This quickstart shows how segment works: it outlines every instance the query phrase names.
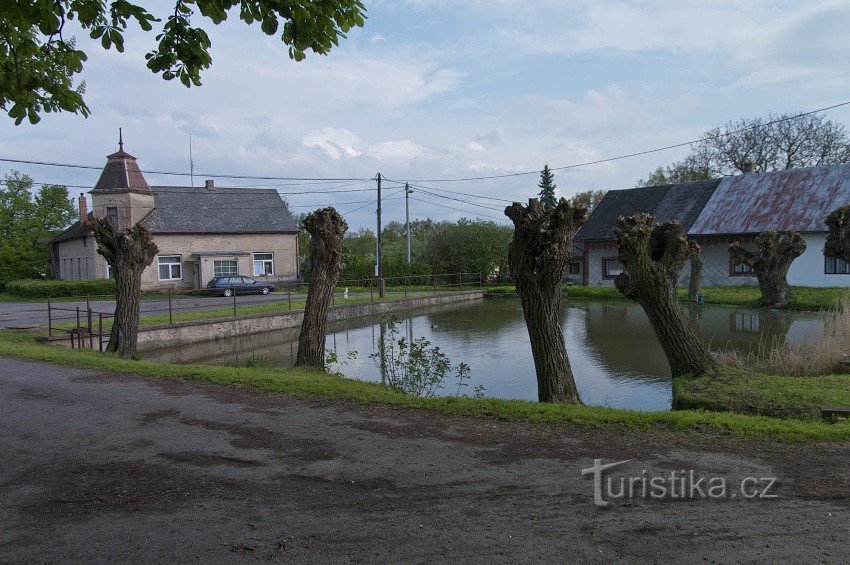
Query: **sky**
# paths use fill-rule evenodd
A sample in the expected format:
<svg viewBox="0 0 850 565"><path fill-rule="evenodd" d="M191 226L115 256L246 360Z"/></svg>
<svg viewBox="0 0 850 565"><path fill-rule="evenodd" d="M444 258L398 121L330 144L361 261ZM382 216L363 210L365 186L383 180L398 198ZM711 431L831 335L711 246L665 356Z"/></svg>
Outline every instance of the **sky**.
<svg viewBox="0 0 850 565"><path fill-rule="evenodd" d="M850 2L719 1L714 2L502 0L366 0L368 19L326 57L310 53L302 63L290 60L283 42L239 21L235 12L222 26L207 25L212 42L213 66L203 74L203 86L187 89L176 81L166 82L146 69L144 55L155 44L154 34L130 31L123 54L101 49L98 43L79 33L78 45L90 55L83 74L91 116L47 114L37 126L0 120L0 157L101 166L116 147L118 126L123 127L126 150L137 157L142 170L189 172L188 137L192 135L197 186L207 174L363 179L333 182L260 181L216 179L217 186L274 187L285 194L295 213L334 204L353 229L375 225L375 174L385 176L383 221L404 220L404 200L398 182L412 179L416 185L410 199L411 219L476 217L508 223L500 199L524 201L536 192L537 174L476 181L446 182L436 180L516 173L587 162L697 139L707 128L741 118L815 109L850 100ZM557 193L568 197L583 190L629 188L655 168L684 157L687 147L556 172ZM4 171L21 170L37 181L92 187L99 171L1 163ZM189 177L145 174L150 185L189 185ZM827 118L850 125L849 106L824 113ZM168 2L144 2L155 15L167 15ZM491 200L436 191L434 187L483 196ZM337 190L331 194L293 194L318 190Z"/></svg>

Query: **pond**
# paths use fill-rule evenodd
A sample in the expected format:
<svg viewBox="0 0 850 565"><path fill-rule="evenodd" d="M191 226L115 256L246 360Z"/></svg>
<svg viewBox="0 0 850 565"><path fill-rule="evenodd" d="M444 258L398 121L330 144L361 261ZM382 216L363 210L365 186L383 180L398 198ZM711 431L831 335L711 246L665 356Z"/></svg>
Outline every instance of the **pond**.
<svg viewBox="0 0 850 565"><path fill-rule="evenodd" d="M671 379L666 359L644 312L638 305L625 302L571 302L566 306L564 332L570 361L582 399L587 404L644 410L663 410L671 407ZM471 395L474 387L483 385L485 397L536 399L536 382L530 345L519 301L515 299L487 299L393 315L400 337L425 337L447 354L453 364L464 362L471 367L469 385L461 391ZM707 306L688 309L689 318L712 351L746 351L757 348L760 343L790 342L803 343L818 340L823 326L817 314ZM242 365L255 356L271 366L291 366L297 350L298 328L146 353L143 358L161 362ZM336 368L348 377L380 382L380 372L370 355L378 351L382 332L386 335L386 322L365 319L331 325L326 346L334 351L342 364ZM457 394L456 382L449 377L438 394ZM350 360L349 352L357 352Z"/></svg>

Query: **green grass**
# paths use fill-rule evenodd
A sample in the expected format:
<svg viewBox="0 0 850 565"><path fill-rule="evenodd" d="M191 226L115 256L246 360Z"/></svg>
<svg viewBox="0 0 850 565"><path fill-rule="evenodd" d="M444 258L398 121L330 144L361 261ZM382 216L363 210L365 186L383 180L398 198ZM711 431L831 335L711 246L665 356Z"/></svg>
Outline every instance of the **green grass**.
<svg viewBox="0 0 850 565"><path fill-rule="evenodd" d="M182 364L176 365L124 360L86 350L74 350L38 343L32 335L0 330L0 355L10 355L85 368L139 374L153 377L208 382L228 386L248 386L261 390L301 396L316 396L366 403L378 403L401 407L431 410L449 414L553 424L570 424L592 427L612 427L637 430L668 429L726 434L742 437L801 442L850 440L850 422L831 423L693 410L646 412L599 407L562 404L547 404L518 400L459 398L421 398L408 396L377 384L348 379L328 374L294 369L254 368Z"/></svg>
<svg viewBox="0 0 850 565"><path fill-rule="evenodd" d="M825 406L850 406L850 375L846 374L815 376L783 376L752 373L729 367L723 367L719 376L695 378L681 377L674 381L674 403L677 408L699 409L756 414L770 417L820 420L820 407Z"/></svg>
<svg viewBox="0 0 850 565"><path fill-rule="evenodd" d="M850 293L850 289L843 287L827 287L823 288L809 287L790 287L789 292L790 303L788 308L800 310L824 310L834 308L844 295ZM748 307L755 307L760 297L759 287L747 286L739 287L711 287L703 289L703 294L706 304ZM595 300L628 300L613 287L565 286L564 293L569 298ZM512 286L488 287L487 294L514 293L516 289ZM678 292L680 298L683 302L687 301L687 290L681 287Z"/></svg>

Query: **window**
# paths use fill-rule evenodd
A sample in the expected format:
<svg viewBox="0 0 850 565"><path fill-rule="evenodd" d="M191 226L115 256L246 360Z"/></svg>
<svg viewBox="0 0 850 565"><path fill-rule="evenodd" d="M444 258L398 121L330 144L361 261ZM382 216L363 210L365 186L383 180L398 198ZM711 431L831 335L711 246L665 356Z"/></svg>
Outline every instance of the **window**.
<svg viewBox="0 0 850 565"><path fill-rule="evenodd" d="M238 274L238 266L236 260L216 260L214 263L214 276L219 277Z"/></svg>
<svg viewBox="0 0 850 565"><path fill-rule="evenodd" d="M274 253L253 253L253 272L254 276L269 275L274 275L274 261L273 263Z"/></svg>
<svg viewBox="0 0 850 565"><path fill-rule="evenodd" d="M569 265L569 269L568 273L571 275L577 275L581 274L581 264L578 262L571 262Z"/></svg>
<svg viewBox="0 0 850 565"><path fill-rule="evenodd" d="M736 264L731 264L730 272L730 276L748 276L754 273L753 269L749 265L742 263L738 263Z"/></svg>
<svg viewBox="0 0 850 565"><path fill-rule="evenodd" d="M107 218L111 221L114 226L118 227L118 211L117 207L106 207L106 214Z"/></svg>
<svg viewBox="0 0 850 565"><path fill-rule="evenodd" d="M603 258L603 279L612 279L623 272L623 267L618 258Z"/></svg>
<svg viewBox="0 0 850 565"><path fill-rule="evenodd" d="M835 257L825 257L825 274L850 274L850 263L841 258Z"/></svg>
<svg viewBox="0 0 850 565"><path fill-rule="evenodd" d="M182 264L180 255L174 256L160 256L158 259L158 266L159 280L163 281L172 280L182 280Z"/></svg>
<svg viewBox="0 0 850 565"><path fill-rule="evenodd" d="M105 275L107 279L112 278L113 278L112 269L112 268L107 262L105 265Z"/></svg>

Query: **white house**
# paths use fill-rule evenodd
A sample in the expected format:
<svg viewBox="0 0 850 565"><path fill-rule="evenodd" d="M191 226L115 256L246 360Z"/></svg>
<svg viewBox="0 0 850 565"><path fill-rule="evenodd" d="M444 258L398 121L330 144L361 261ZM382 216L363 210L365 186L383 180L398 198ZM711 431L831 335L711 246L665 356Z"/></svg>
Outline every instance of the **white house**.
<svg viewBox="0 0 850 565"><path fill-rule="evenodd" d="M806 252L794 261L787 276L790 285L829 287L850 287L850 265L839 258L825 257L823 251L827 228L824 220L831 211L850 202L850 164L843 164L763 173L755 172L706 181L609 191L576 235L576 242L582 249L582 280L584 285L613 286L613 280L622 270L612 232L618 217L644 212L654 215L657 222L677 219L689 236L701 245L704 264L702 278L703 286L756 285L756 279L747 266L730 262L728 244L739 242L746 246L761 232L772 230L781 232L796 231L802 234L807 244ZM681 282L686 283L690 268L686 265Z"/></svg>

